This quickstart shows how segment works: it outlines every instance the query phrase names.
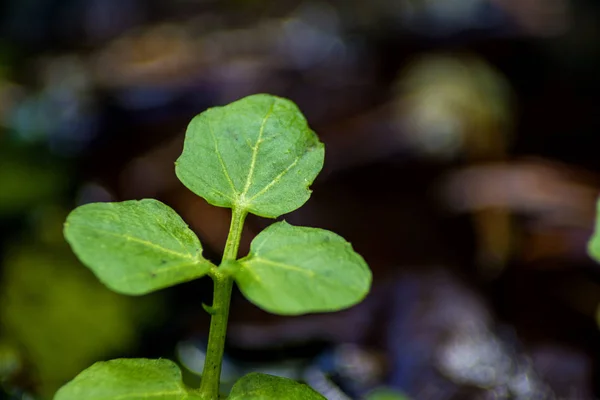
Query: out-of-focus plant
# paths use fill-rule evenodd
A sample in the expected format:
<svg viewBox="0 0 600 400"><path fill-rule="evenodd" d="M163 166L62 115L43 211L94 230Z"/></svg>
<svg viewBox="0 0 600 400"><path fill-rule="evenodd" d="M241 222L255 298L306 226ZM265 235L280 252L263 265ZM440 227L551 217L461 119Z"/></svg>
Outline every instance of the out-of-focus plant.
<svg viewBox="0 0 600 400"><path fill-rule="evenodd" d="M153 313L152 318L158 322L161 305L151 298L133 299L113 293L97 282L91 274L81 269L81 265L62 240L61 228L66 214L58 205L67 194L70 179L65 167L66 160L50 153L42 141L35 140L10 122L17 118L24 99L15 94L14 84L2 78L9 73L0 70L0 223L5 228L1 233L3 238L0 274L0 387L14 395L22 394L42 399L51 398L59 387L92 362L114 354L121 354L132 349L138 338L136 328ZM27 232L18 233L20 228Z"/></svg>
<svg viewBox="0 0 600 400"><path fill-rule="evenodd" d="M64 243L55 240L59 235L62 220L56 213L64 217L64 213L51 207L42 213L45 220L55 222L52 227L38 223L39 235L31 235L35 239L10 245L3 261L3 272L0 282L0 335L5 343L3 355L13 355L13 358L3 357L2 375L7 379L20 368L14 364L26 362L28 379L33 384L31 390L46 398L52 396L58 388L92 362L112 354L126 351L133 346L138 338L136 327L141 318L149 317L151 310L155 319L160 313L156 303L149 298L133 299L109 291L95 280L92 274L83 269ZM54 234L49 236L49 230L53 230Z"/></svg>
<svg viewBox="0 0 600 400"><path fill-rule="evenodd" d="M600 200L598 200L597 206L597 210L595 226L593 234L588 243L588 253L591 258L600 264ZM600 304L599 304L596 311L595 318L598 325L600 328Z"/></svg>
<svg viewBox="0 0 600 400"><path fill-rule="evenodd" d="M60 166L53 162L44 162L39 160L32 162L31 154L25 154L26 151L13 148L7 144L0 143L5 146L0 152L0 186L2 192L0 196L0 217L23 213L31 210L34 206L57 197L66 187L66 179L61 173Z"/></svg>
<svg viewBox="0 0 600 400"><path fill-rule="evenodd" d="M416 58L405 69L397 81L395 106L397 123L409 147L428 158L436 160L460 159L469 163L478 163L505 160L512 137L513 111L513 95L510 85L503 75L484 60L474 55L466 54L432 53ZM497 275L510 257L514 247L512 241L514 226L510 210L502 207L473 211L473 221L478 242L477 260L483 274L489 277Z"/></svg>
<svg viewBox="0 0 600 400"><path fill-rule="evenodd" d="M324 160L324 147L295 104L288 100L270 95L260 94L247 97L223 107L212 108L194 118L188 127L183 152L176 163L176 175L190 190L213 205L232 209L231 224L221 263L218 267L202 256L203 249L199 240L175 211L157 200L149 199L111 203L91 203L75 209L65 222L65 237L78 257L111 289L122 294L139 295L209 275L214 283L213 306L202 306L212 316L208 344L200 389L193 389L183 384L180 369L170 360L120 359L94 364L57 392L55 400L96 400L110 398L144 399L148 398L217 400L220 396L220 380L231 294L234 280L243 294L253 303L266 311L282 315L337 311L355 305L363 299L370 289L371 273L363 258L340 236L322 229L293 226L284 221L274 223L253 239L248 256L237 258L244 222L248 213L273 219L301 207L311 197L309 187L322 168ZM227 398L232 400L251 399L323 399L315 390L292 380L260 373L250 373L236 382Z"/></svg>
<svg viewBox="0 0 600 400"><path fill-rule="evenodd" d="M593 234L588 243L588 253L591 258L600 264L600 199L597 204L597 213L595 225Z"/></svg>
<svg viewBox="0 0 600 400"><path fill-rule="evenodd" d="M506 155L512 136L513 112L513 96L510 85L503 75L484 60L472 54L431 53L418 57L411 61L399 76L395 86L396 97L395 104L397 123L411 148L416 152L432 158L441 159L463 158L469 161L483 161L503 159Z"/></svg>

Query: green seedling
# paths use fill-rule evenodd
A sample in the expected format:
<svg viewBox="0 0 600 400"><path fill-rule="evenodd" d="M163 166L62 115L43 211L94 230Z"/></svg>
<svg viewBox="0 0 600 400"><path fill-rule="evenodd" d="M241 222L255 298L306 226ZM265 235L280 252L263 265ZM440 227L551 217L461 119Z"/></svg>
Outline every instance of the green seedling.
<svg viewBox="0 0 600 400"><path fill-rule="evenodd" d="M204 307L211 316L207 354L199 389L185 386L178 366L169 360L121 359L97 363L81 373L57 392L54 400L78 400L137 399L178 400L187 399L216 400L223 397L218 391L233 281L248 300L268 312L285 315L335 311L350 307L361 301L369 291L372 278L367 264L341 236L323 229L294 226L284 221L276 222L258 234L251 243L249 254L240 258L238 252L244 222L248 213L273 219L300 208L310 197L310 186L322 168L324 160L324 146L294 103L286 99L259 93L221 107L212 108L195 117L188 126L183 151L176 163L176 175L185 186L212 205L232 209L231 224L221 263L217 266L202 256L202 246L198 238L174 210L154 199L82 205L70 213L65 224L65 236L77 256L110 290L129 295L140 295L209 275L214 283L213 305ZM252 373L240 379L233 387L227 398L231 400L254 399L324 399L321 395L305 385L292 380L258 373Z"/></svg>

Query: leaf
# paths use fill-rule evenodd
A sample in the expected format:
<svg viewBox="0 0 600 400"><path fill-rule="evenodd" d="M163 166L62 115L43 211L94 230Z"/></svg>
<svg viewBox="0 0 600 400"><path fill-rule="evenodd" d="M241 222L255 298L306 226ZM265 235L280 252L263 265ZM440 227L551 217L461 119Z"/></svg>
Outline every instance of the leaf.
<svg viewBox="0 0 600 400"><path fill-rule="evenodd" d="M228 400L324 400L325 398L308 386L287 378L280 377L259 373L250 373L237 381L231 391Z"/></svg>
<svg viewBox="0 0 600 400"><path fill-rule="evenodd" d="M183 384L181 371L174 362L164 359L153 360L149 359L118 359L104 362L98 362L82 372L58 391L53 400L167 400L188 400L201 399L196 390L188 388Z"/></svg>
<svg viewBox="0 0 600 400"><path fill-rule="evenodd" d="M284 221L272 224L258 235L252 242L249 255L239 260L239 266L234 275L242 292L250 301L267 311L277 314L294 315L312 312L323 312L340 310L351 306L361 301L369 291L372 278L371 273L364 259L352 249L352 245L336 234L322 229L292 226Z"/></svg>
<svg viewBox="0 0 600 400"><path fill-rule="evenodd" d="M65 237L80 260L92 270L101 281L114 291L126 294L135 295L143 294L197 278L206 274L211 267L210 263L202 257L202 247L196 236L174 210L157 200L146 199L139 201L128 201L117 203L92 203L77 208L68 216L64 229Z"/></svg>
<svg viewBox="0 0 600 400"><path fill-rule="evenodd" d="M176 174L183 184L214 206L242 209L260 216L274 218L297 209L307 201L311 192L308 188L322 168L324 160L324 147L316 135L308 126L305 118L295 104L289 100L265 94L257 94L242 99L223 107L212 108L195 117L188 126L183 152L176 163Z"/></svg>
<svg viewBox="0 0 600 400"><path fill-rule="evenodd" d="M596 214L596 220L595 225L594 232L588 243L587 249L589 256L597 262L600 263L600 198L597 203Z"/></svg>

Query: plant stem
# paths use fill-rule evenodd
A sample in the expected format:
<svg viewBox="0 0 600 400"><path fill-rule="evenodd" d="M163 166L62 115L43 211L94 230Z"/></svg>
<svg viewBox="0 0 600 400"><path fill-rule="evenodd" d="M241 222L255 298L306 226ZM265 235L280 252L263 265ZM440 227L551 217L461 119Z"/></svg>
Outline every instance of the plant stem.
<svg viewBox="0 0 600 400"><path fill-rule="evenodd" d="M232 216L229 233L227 239L221 264L227 261L234 261L236 260L239 247L243 230L243 226L247 213L245 210L239 210L235 208L232 211Z"/></svg>
<svg viewBox="0 0 600 400"><path fill-rule="evenodd" d="M233 278L225 274L221 273L217 269L211 276L214 282L213 309L213 313L211 320L208 343L205 362L199 391L202 398L206 400L218 400L222 362L233 282ZM247 212L233 208L232 212L232 216L230 228L221 264L236 260L241 238L244 220Z"/></svg>
<svg viewBox="0 0 600 400"><path fill-rule="evenodd" d="M231 293L233 284L233 278L224 276L220 277L214 276L213 314L211 320L208 343L205 362L201 381L200 394L204 400L218 400L222 362L226 334Z"/></svg>

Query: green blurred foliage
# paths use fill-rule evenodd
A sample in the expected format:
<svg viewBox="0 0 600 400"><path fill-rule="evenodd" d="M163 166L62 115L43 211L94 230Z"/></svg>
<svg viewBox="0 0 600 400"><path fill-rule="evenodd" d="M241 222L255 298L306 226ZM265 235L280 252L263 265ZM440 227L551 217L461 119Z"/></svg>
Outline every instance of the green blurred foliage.
<svg viewBox="0 0 600 400"><path fill-rule="evenodd" d="M36 162L35 157L31 155L23 156L16 150L5 144L5 148L0 151L0 217L26 212L39 203L52 200L63 192L66 186L66 181L56 164Z"/></svg>
<svg viewBox="0 0 600 400"><path fill-rule="evenodd" d="M592 235L588 242L587 249L588 255L594 260L600 264L600 199L598 199L596 207L596 220L594 226L594 230Z"/></svg>
<svg viewBox="0 0 600 400"><path fill-rule="evenodd" d="M22 368L22 360L18 350L14 342L4 339L0 339L0 386L6 378L15 374Z"/></svg>

